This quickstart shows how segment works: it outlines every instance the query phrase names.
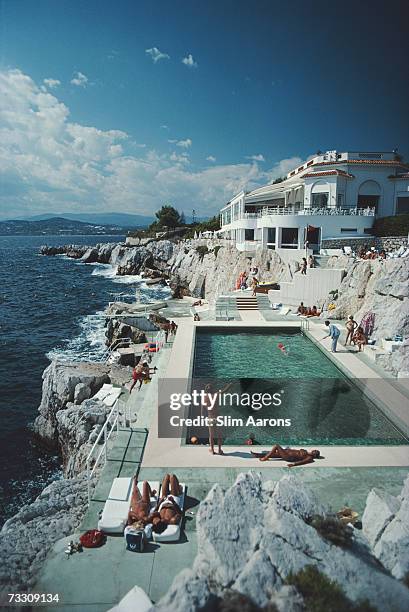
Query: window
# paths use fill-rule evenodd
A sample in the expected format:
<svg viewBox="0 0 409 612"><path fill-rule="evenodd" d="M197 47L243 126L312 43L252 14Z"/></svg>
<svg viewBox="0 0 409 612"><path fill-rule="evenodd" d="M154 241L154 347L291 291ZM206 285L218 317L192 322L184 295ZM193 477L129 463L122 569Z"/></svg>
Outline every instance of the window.
<svg viewBox="0 0 409 612"><path fill-rule="evenodd" d="M267 231L267 244L275 243L276 237L276 228L268 228Z"/></svg>
<svg viewBox="0 0 409 612"><path fill-rule="evenodd" d="M329 192L322 192L320 193L313 193L312 196L312 208L326 208L328 205Z"/></svg>
<svg viewBox="0 0 409 612"><path fill-rule="evenodd" d="M369 208L375 208L375 211L377 211L379 200L379 196L377 195L358 195L357 206L357 207L362 209Z"/></svg>
<svg viewBox="0 0 409 612"><path fill-rule="evenodd" d="M396 214L408 214L409 212L409 196L405 197L398 197L397 199Z"/></svg>
<svg viewBox="0 0 409 612"><path fill-rule="evenodd" d="M254 229L245 229L245 241L254 241Z"/></svg>
<svg viewBox="0 0 409 612"><path fill-rule="evenodd" d="M357 228L341 228L341 233L357 233Z"/></svg>
<svg viewBox="0 0 409 612"><path fill-rule="evenodd" d="M298 248L298 228L282 228L281 246L285 248Z"/></svg>

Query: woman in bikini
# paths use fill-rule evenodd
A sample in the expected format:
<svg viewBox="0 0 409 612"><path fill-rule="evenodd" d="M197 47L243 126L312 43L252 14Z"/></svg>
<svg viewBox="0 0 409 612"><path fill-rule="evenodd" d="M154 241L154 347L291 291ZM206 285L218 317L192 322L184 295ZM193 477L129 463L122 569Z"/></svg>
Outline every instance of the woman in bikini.
<svg viewBox="0 0 409 612"><path fill-rule="evenodd" d="M361 352L363 348L367 343L367 338L361 326L359 326L354 334L352 338L353 343L358 346L358 352Z"/></svg>
<svg viewBox="0 0 409 612"><path fill-rule="evenodd" d="M351 345L352 343L354 332L358 325L354 320L353 316L351 315L350 315L346 324L347 334L344 346L347 346L349 339L349 344Z"/></svg>
<svg viewBox="0 0 409 612"><path fill-rule="evenodd" d="M152 491L148 482L144 480L142 487L142 496L138 486L138 479L135 477L134 481L130 507L128 515L128 525L138 522L145 524L149 522L151 498L156 492Z"/></svg>
<svg viewBox="0 0 409 612"><path fill-rule="evenodd" d="M261 461L267 461L270 459L283 459L292 463L288 463L288 467L292 467L299 466L314 462L313 460L321 457L319 450L308 451L304 449L298 449L284 448L277 444L272 447L271 451L258 453L251 451L252 456L257 458Z"/></svg>

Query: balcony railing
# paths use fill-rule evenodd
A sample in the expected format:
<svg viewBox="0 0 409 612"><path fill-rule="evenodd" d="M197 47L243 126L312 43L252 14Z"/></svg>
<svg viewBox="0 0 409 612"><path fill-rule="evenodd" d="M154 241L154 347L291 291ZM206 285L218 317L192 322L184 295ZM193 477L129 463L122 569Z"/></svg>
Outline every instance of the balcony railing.
<svg viewBox="0 0 409 612"><path fill-rule="evenodd" d="M264 207L260 216L281 215L322 215L326 216L330 215L351 216L375 216L375 208L320 208L306 208L302 209L287 207Z"/></svg>

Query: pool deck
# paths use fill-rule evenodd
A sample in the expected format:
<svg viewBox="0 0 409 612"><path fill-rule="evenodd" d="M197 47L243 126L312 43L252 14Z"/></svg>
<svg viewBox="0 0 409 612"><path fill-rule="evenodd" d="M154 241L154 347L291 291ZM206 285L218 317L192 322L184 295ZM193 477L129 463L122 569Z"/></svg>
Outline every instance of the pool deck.
<svg viewBox="0 0 409 612"><path fill-rule="evenodd" d="M252 469L280 468L284 464L279 461L261 462L251 456L248 445L225 447L223 456L209 454L209 446L184 445L179 438L159 438L156 433L158 429L158 410L153 410L152 421L148 426L150 431L142 461L142 467L147 468L159 467L166 464L176 467L222 467ZM329 348L330 340L321 340L327 332L324 323L311 322L307 334L315 343L319 343L329 358L349 376L363 382L366 393L384 408L405 433L409 432L409 412L407 408L407 397L367 365L358 359L355 351L340 346L339 352L331 354ZM342 467L385 466L396 467L409 466L409 446L321 446L320 447L325 458L318 463L330 467ZM188 347L193 347L194 335L194 328L244 328L249 326L249 321L205 321L195 322L185 319L177 319L178 331L164 378L188 379L191 374L193 348L189 352ZM252 327L268 328L287 327L300 328L301 320L284 318L279 321L261 321L255 318L251 322ZM305 465L303 469L312 469L317 463Z"/></svg>

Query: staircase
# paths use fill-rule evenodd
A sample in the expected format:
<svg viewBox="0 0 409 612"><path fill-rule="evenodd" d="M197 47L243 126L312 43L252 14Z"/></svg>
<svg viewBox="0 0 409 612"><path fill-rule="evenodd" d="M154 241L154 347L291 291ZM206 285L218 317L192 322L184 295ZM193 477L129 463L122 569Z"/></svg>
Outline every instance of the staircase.
<svg viewBox="0 0 409 612"><path fill-rule="evenodd" d="M271 309L271 304L269 299L267 295L265 294L257 294L256 298L259 310L266 310L270 311Z"/></svg>
<svg viewBox="0 0 409 612"><path fill-rule="evenodd" d="M249 296L237 296L236 299L237 308L239 311L242 310L258 310L259 305L258 307L257 297Z"/></svg>
<svg viewBox="0 0 409 612"><path fill-rule="evenodd" d="M327 264L329 259L329 256L323 255L314 255L315 267L318 268L327 268Z"/></svg>

